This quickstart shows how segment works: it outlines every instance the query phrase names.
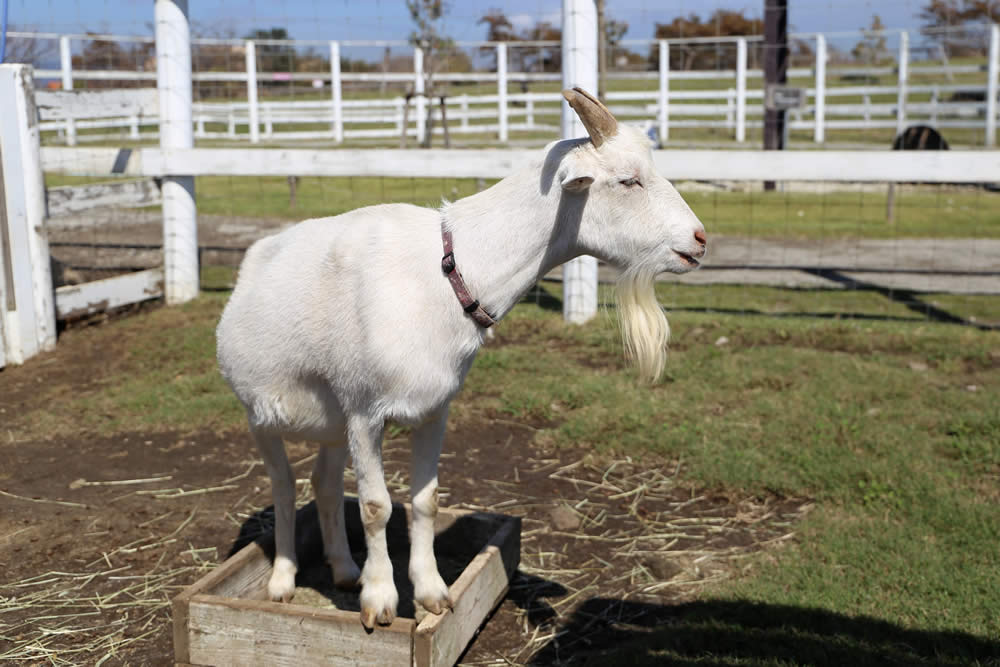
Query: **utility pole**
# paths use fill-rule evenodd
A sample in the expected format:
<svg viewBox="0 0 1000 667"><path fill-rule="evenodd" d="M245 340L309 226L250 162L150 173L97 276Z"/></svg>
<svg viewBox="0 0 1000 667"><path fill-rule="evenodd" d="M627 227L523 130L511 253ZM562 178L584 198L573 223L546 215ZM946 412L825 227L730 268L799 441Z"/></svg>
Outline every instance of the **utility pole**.
<svg viewBox="0 0 1000 667"><path fill-rule="evenodd" d="M786 110L775 108L773 103L769 104L774 98L772 90L777 86L784 86L787 82L788 51L787 38L787 0L764 0L764 64L765 86L764 150L782 150L784 146ZM775 181L764 181L764 190L775 190Z"/></svg>
<svg viewBox="0 0 1000 667"><path fill-rule="evenodd" d="M598 78L597 95L599 99L606 99L606 79L607 57L607 38L605 8L605 0L596 0L597 21L598 29Z"/></svg>

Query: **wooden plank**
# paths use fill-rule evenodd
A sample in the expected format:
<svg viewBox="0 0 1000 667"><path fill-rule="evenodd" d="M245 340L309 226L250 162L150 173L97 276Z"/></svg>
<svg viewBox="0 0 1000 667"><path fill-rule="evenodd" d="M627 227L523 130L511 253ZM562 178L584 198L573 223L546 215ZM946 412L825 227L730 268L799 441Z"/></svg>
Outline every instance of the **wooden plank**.
<svg viewBox="0 0 1000 667"><path fill-rule="evenodd" d="M4 111L0 115L0 179L4 180L0 199L0 224L6 253L4 267L7 283L6 302L0 311L5 317L5 360L11 363L21 363L40 352L54 347L56 340L56 327L52 298L52 284L48 243L44 228L44 185L40 161L38 120L34 104L32 69L26 65L6 65L0 68L0 99L4 99Z"/></svg>
<svg viewBox="0 0 1000 667"><path fill-rule="evenodd" d="M155 148L134 149L117 173L152 176L180 173L199 175L238 175L257 176L278 175L419 177L436 178L500 178L541 158L541 150L457 150L437 149L414 151L388 149L328 150L292 149L186 149L166 151ZM854 182L884 182L888 180L945 183L1000 182L1000 151L860 151L656 150L653 158L661 174L672 180L713 180L754 181L767 177L774 180ZM44 147L41 155L46 172L110 174L116 161L122 162L120 149ZM685 125L685 120L674 120L673 125ZM837 121L827 121L827 127L836 127Z"/></svg>
<svg viewBox="0 0 1000 667"><path fill-rule="evenodd" d="M97 147L93 148L75 147L46 146L41 148L41 158L43 171L48 172L73 175L105 175L118 174L136 176L157 176L161 174L146 174L142 167L142 157L144 149L124 149Z"/></svg>
<svg viewBox="0 0 1000 667"><path fill-rule="evenodd" d="M156 268L77 285L56 288L56 314L58 319L71 319L162 296L163 292L163 268Z"/></svg>
<svg viewBox="0 0 1000 667"><path fill-rule="evenodd" d="M449 667L456 662L484 621L506 594L511 579L519 564L520 546L520 518L508 517L483 549L450 588L455 610L439 615L428 615L417 627L414 642L414 662L417 667Z"/></svg>
<svg viewBox="0 0 1000 667"><path fill-rule="evenodd" d="M185 660L197 665L256 665L281 667L320 664L355 665L389 665L410 666L412 659L412 634L415 623L410 619L398 619L389 627L380 627L369 635L357 620L357 615L337 610L318 609L297 605L231 599L198 595L189 603L189 653Z"/></svg>
<svg viewBox="0 0 1000 667"><path fill-rule="evenodd" d="M161 191L154 178L145 178L137 180L115 181L77 186L65 186L49 188L47 192L48 216L57 216L76 213L98 207L138 207L156 205L162 202Z"/></svg>
<svg viewBox="0 0 1000 667"><path fill-rule="evenodd" d="M39 89L36 93L36 103L42 120L54 120L124 116L156 116L158 112L158 96L156 88L134 88L136 89L51 91Z"/></svg>

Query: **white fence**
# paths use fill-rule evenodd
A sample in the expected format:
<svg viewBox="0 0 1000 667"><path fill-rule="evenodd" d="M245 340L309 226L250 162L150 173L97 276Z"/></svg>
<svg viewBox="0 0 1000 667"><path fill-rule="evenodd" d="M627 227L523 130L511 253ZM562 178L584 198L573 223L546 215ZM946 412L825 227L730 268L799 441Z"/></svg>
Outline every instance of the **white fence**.
<svg viewBox="0 0 1000 667"><path fill-rule="evenodd" d="M398 137L404 132L421 139L427 113L439 113L437 101L424 99L423 52L414 48L411 72L341 72L340 54L347 47L369 45L365 42L313 42L273 40L193 40L194 45L228 45L242 54L242 71L193 71L193 82L236 82L246 85L246 101L194 104L192 114L196 138L259 141L329 139L333 141ZM990 46L987 64L932 64L911 62L909 33L898 30L899 44L894 66L830 66L826 35L796 35L813 45L813 67L789 69L789 80L812 81L805 89L806 105L789 113L789 129L811 132L814 142L827 143L831 131L846 130L895 129L897 133L912 123L925 123L940 128L981 129L985 146L995 145L997 112L996 101L1000 76L1000 29L989 27ZM671 128L725 128L739 143L746 140L748 128L762 127L764 97L761 70L748 67L748 46L760 41L758 36L712 40L735 50L735 68L715 70L669 70L669 52L694 40L628 41L629 45L659 50L659 71L609 71L609 81L648 82L649 90L613 91L606 95L613 111L623 119L642 120L656 127L661 141L668 139ZM509 93L510 83L560 82L561 74L510 71L508 50L518 43L460 42L462 46L496 50L496 72L445 72L434 75L439 82L495 84L495 94L451 95L445 100L449 133L493 134L506 143L512 132L556 132L560 98L557 92ZM10 33L18 38L59 40L61 68L36 70L36 77L56 79L66 91L81 81L154 82L156 71L73 69L72 41L101 39L140 42L151 38L108 35L61 35L50 33ZM136 140L144 127L157 128L158 116L154 113L46 118L41 128L61 132L70 146L79 140L108 138L102 134L78 135L77 129L116 128ZM257 72L257 46L295 46L322 45L331 55L329 72ZM257 88L269 81L321 81L329 96L327 100L260 101ZM404 97L384 99L344 99L344 86L360 82L404 83L416 94L414 113L406 114ZM894 77L893 85L830 85L831 79L885 77ZM695 81L729 82L725 88L691 90L677 84ZM955 83L956 77L985 73L985 82ZM914 78L940 76L942 82L914 84ZM531 46L554 47L557 43L540 42ZM406 42L378 43L407 48Z"/></svg>

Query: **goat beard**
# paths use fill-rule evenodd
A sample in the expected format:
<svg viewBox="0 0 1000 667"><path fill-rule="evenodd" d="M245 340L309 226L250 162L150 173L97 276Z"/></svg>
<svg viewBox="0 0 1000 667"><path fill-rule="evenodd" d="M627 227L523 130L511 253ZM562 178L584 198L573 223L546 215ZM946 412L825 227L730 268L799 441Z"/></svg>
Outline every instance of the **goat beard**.
<svg viewBox="0 0 1000 667"><path fill-rule="evenodd" d="M654 287L654 273L640 270L623 273L616 286L617 309L626 357L636 368L641 382L653 384L660 378L666 362L669 325L664 313L656 298Z"/></svg>

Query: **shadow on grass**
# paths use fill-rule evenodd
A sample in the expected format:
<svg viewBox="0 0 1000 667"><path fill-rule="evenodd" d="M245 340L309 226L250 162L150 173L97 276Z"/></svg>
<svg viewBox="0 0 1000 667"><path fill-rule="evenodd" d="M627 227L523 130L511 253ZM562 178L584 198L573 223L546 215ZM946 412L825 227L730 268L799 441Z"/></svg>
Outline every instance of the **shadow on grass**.
<svg viewBox="0 0 1000 667"><path fill-rule="evenodd" d="M963 633L913 630L872 618L847 616L823 610L736 601L711 600L668 606L604 598L592 598L583 603L549 643L532 658L531 665L709 665L848 665L852 667L892 665L1000 665L1000 642Z"/></svg>

